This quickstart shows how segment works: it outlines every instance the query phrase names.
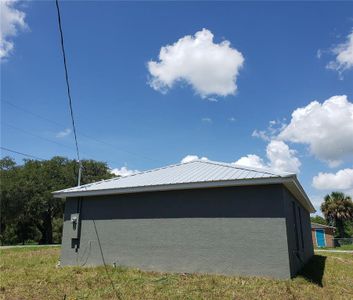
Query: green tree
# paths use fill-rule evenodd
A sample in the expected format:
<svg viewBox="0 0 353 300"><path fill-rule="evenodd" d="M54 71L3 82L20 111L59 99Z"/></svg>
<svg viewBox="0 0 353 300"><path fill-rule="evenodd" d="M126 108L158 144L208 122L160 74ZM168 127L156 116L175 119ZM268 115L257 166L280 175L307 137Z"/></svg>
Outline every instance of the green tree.
<svg viewBox="0 0 353 300"><path fill-rule="evenodd" d="M53 198L52 191L68 188L77 185L77 179L78 169L77 162L63 157L53 157L52 159L43 161L33 160L24 160L24 165L16 165L15 161L8 157L0 159L1 184L0 182L1 194L1 241L4 243L23 243L28 239L37 241L44 244L53 242L53 235L56 241L60 241L61 236L62 220L64 209L64 200ZM113 177L106 163L92 160L82 160L83 167L82 184L90 183L96 181ZM55 230L58 231L53 234L53 225Z"/></svg>
<svg viewBox="0 0 353 300"><path fill-rule="evenodd" d="M314 215L316 216L311 217L311 222L313 223L325 225L328 225L326 220L322 217L318 215Z"/></svg>
<svg viewBox="0 0 353 300"><path fill-rule="evenodd" d="M17 243L21 242L22 243L29 239L33 239L37 233L33 226L29 217L26 213L24 200L18 179L20 178L21 168L17 166L15 161L9 157L6 157L0 160L0 170L1 208L1 223L0 221L1 233L0 237L2 243L4 242L8 244Z"/></svg>
<svg viewBox="0 0 353 300"><path fill-rule="evenodd" d="M342 238L346 236L345 229L345 222L353 220L353 203L351 197L344 194L340 192L332 192L330 195L326 195L323 202L321 206L321 210L329 224L336 226L340 237Z"/></svg>

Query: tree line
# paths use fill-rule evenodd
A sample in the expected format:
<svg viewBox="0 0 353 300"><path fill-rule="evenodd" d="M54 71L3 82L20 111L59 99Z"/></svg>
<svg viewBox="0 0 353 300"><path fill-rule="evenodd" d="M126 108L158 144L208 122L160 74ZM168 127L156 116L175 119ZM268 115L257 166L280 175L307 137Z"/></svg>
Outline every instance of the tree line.
<svg viewBox="0 0 353 300"><path fill-rule="evenodd" d="M26 159L23 164L17 164L13 158L9 157L5 157L0 160L0 178L1 200L0 243L5 244L34 243L45 244L60 243L61 241L64 207L64 199L53 198L52 193L54 191L72 187L77 185L78 166L77 161L58 156L48 160L38 160ZM82 160L83 172L81 183L85 184L114 177L106 163L92 160Z"/></svg>

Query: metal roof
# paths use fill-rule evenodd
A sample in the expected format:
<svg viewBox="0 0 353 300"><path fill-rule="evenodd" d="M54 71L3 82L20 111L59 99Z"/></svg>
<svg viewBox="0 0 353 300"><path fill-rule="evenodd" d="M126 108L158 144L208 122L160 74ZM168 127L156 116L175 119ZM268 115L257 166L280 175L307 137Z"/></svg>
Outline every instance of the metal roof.
<svg viewBox="0 0 353 300"><path fill-rule="evenodd" d="M311 222L311 227L312 229L327 228L331 228L335 229L337 227L326 225L325 225L317 223Z"/></svg>
<svg viewBox="0 0 353 300"><path fill-rule="evenodd" d="M205 160L196 160L191 162L172 165L138 173L124 177L118 177L93 183L54 192L54 196L59 198L83 196L130 193L154 191L215 187L245 185L272 184L279 183L292 182L298 185L298 190L304 193L305 197L310 204L307 210L314 210L304 191L297 180L295 174L274 172L270 170L253 168L238 165L216 162Z"/></svg>

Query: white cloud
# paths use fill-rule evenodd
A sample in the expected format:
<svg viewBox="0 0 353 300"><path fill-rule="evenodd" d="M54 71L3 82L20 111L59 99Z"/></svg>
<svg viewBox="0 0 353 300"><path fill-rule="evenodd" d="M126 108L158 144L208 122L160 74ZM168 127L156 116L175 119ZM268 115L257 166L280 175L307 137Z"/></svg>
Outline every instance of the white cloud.
<svg viewBox="0 0 353 300"><path fill-rule="evenodd" d="M253 137L256 137L268 142L272 140L272 139L276 139L276 136L284 129L286 125L285 123L286 119L285 118L281 121L277 120L271 120L266 130L259 130L255 129L252 134Z"/></svg>
<svg viewBox="0 0 353 300"><path fill-rule="evenodd" d="M252 134L252 137L256 137L261 139L265 141L270 141L271 138L270 137L266 131L267 130L259 130L255 129Z"/></svg>
<svg viewBox="0 0 353 300"><path fill-rule="evenodd" d="M320 49L318 49L316 55L317 58L320 59L322 55L322 50Z"/></svg>
<svg viewBox="0 0 353 300"><path fill-rule="evenodd" d="M197 160L202 160L206 161L209 159L206 157L200 157L196 155L188 155L184 157L181 161L181 163L186 163L191 162Z"/></svg>
<svg viewBox="0 0 353 300"><path fill-rule="evenodd" d="M316 189L325 190L347 190L352 189L353 191L353 169L352 169L346 168L348 169L342 169L335 173L325 173L321 172L313 178L312 184Z"/></svg>
<svg viewBox="0 0 353 300"><path fill-rule="evenodd" d="M197 94L204 98L213 95L223 96L234 95L237 89L236 81L240 69L243 65L244 59L243 55L237 50L231 47L230 42L226 40L218 44L213 42L213 35L211 31L204 29L192 36L190 35L181 38L172 45L168 45L161 48L159 55L159 61L148 61L148 69L152 77L149 83L151 87L164 93L175 85L175 83L184 81L191 85Z"/></svg>
<svg viewBox="0 0 353 300"><path fill-rule="evenodd" d="M267 168L267 166L260 157L254 154L250 154L245 156L240 158L240 159L233 163L235 165L239 165L251 167L258 168Z"/></svg>
<svg viewBox="0 0 353 300"><path fill-rule="evenodd" d="M14 43L12 39L14 37L18 34L18 30L27 28L27 24L25 22L25 13L13 7L16 1L9 1L1 0L0 3L0 59L2 60L8 57L14 48Z"/></svg>
<svg viewBox="0 0 353 300"><path fill-rule="evenodd" d="M348 195L353 196L353 169L347 168L338 171L335 173L327 173L321 172L317 175L313 177L312 186L316 189L321 191L321 194L311 195L310 199L313 204L319 215L322 215L321 208L321 204L323 203L325 195L330 192L335 191L341 191Z"/></svg>
<svg viewBox="0 0 353 300"><path fill-rule="evenodd" d="M71 132L72 132L70 128L66 128L66 129L57 133L56 136L58 138L63 138L71 134Z"/></svg>
<svg viewBox="0 0 353 300"><path fill-rule="evenodd" d="M123 177L136 174L140 172L141 171L135 170L131 170L129 169L125 166L124 166L119 169L120 168L115 168L110 170L114 175Z"/></svg>
<svg viewBox="0 0 353 300"><path fill-rule="evenodd" d="M250 154L246 156L242 157L233 164L237 164L251 167L262 168L267 168L279 172L299 173L299 169L302 164L296 156L296 151L289 148L287 144L282 141L273 140L267 145L266 152L266 156L268 161L265 163L262 158L254 154Z"/></svg>
<svg viewBox="0 0 353 300"><path fill-rule="evenodd" d="M249 154L241 158L231 164L245 166L263 169L270 169L274 171L281 172L299 173L299 169L302 164L296 156L296 151L289 148L287 144L282 141L273 140L267 145L266 152L267 162L257 155L253 154ZM181 163L185 163L197 160L208 160L208 157L200 157L196 155L186 155L181 161Z"/></svg>
<svg viewBox="0 0 353 300"><path fill-rule="evenodd" d="M343 43L338 45L332 49L332 53L336 55L335 60L331 61L327 64L327 68L335 70L341 73L349 69L353 68L353 28L352 31L347 37L346 41Z"/></svg>
<svg viewBox="0 0 353 300"><path fill-rule="evenodd" d="M236 118L235 117L232 117L228 118L228 121L234 123L232 122L236 122Z"/></svg>
<svg viewBox="0 0 353 300"><path fill-rule="evenodd" d="M287 144L282 141L272 140L267 146L266 151L266 155L269 161L270 168L276 171L282 172L288 172L299 173L299 169L301 165L300 161L296 156L296 151L289 148Z"/></svg>
<svg viewBox="0 0 353 300"><path fill-rule="evenodd" d="M344 158L353 156L353 103L349 102L346 95L334 96L323 102L322 104L317 101L314 101L304 107L296 109L292 114L292 118L290 122L281 132L278 136L278 139L309 145L310 151L318 158L327 162L332 167L338 166Z"/></svg>
<svg viewBox="0 0 353 300"><path fill-rule="evenodd" d="M207 117L205 117L200 120L205 123L210 123L211 124L213 122L211 118Z"/></svg>

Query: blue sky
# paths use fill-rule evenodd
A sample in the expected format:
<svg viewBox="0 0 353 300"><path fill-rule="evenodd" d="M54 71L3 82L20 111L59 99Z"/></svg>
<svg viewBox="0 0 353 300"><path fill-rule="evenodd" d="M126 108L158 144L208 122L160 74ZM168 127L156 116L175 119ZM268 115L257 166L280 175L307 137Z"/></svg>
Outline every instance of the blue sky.
<svg viewBox="0 0 353 300"><path fill-rule="evenodd" d="M301 182L317 207L322 195L335 188L350 194L353 190L353 60L349 42L353 26L353 2L332 3L228 3L172 3L82 2L61 2L61 10L79 144L82 157L106 161L111 168L125 167L129 170L143 170L179 162L189 154L217 161L247 163L288 171L298 171ZM1 42L8 41L14 48L2 53L1 70L1 143L3 147L45 158L59 155L75 158L75 151L68 108L55 6L54 2L37 1L33 2L17 2L2 12L11 15L16 9L15 18L7 18L17 29L17 33L3 25ZM201 65L194 62L188 50L211 58ZM195 46L199 38L194 35L202 30L208 40L203 48ZM161 47L171 45L167 60L159 59ZM222 86L207 95L206 89L217 79ZM298 120L293 120L291 116L294 111L306 107L309 111L301 112ZM224 88L222 79L235 84L237 88ZM149 61L155 61L159 74L150 69ZM214 60L210 54L221 50L220 60ZM254 130L261 131L264 139L254 136ZM154 78L163 88L151 87ZM24 158L19 155L11 154L19 162ZM319 102L313 107L308 105L315 100ZM175 74L175 80L169 78L171 73ZM205 66L205 72L196 69ZM3 150L2 156L10 154Z"/></svg>

